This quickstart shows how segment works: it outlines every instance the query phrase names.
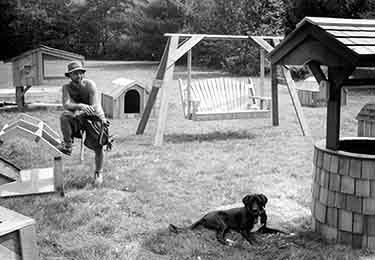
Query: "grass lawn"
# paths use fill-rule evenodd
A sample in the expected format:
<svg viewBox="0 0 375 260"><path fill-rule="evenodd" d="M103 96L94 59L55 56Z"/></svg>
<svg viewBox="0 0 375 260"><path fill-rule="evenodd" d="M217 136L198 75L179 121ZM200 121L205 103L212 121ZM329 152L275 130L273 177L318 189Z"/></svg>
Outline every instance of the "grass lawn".
<svg viewBox="0 0 375 260"><path fill-rule="evenodd" d="M92 187L93 169L93 154L87 151L84 162L80 162L78 141L71 157L64 157L64 165L66 196L62 198L56 195L30 196L0 200L1 205L32 217L37 221L37 237L41 260L56 259L63 260L166 259L225 260L232 259L375 259L375 251L365 250L353 250L347 246L327 244L310 230L310 215L313 143L325 137L326 108L303 108L313 139L302 136L286 87L280 87L279 94L280 126L272 128L270 119L230 120L226 121L194 122L183 119L176 78L183 77L183 68L177 67L174 77L166 127L165 144L161 147L152 146L157 121L154 117L149 121L144 135L135 135L138 119L112 120L112 133L116 135L114 149L106 154L104 186L97 188ZM234 232L228 236L239 242L233 247L223 246L217 242L214 231L204 230L190 231L179 234L170 233L167 228L170 222L183 227L196 220L208 211L221 206L239 203L247 193L264 193L269 199L268 211L270 223L294 233L294 236L270 235L257 235L258 244L250 245ZM87 76L95 80L101 90L117 77L129 77L150 85L156 70L156 65L139 65L113 64L89 62ZM51 165L52 161L47 151L41 151L37 143L15 138L0 145L0 154L23 168ZM356 136L357 130L356 116L363 105L375 98L370 92L349 93L347 105L342 107L341 120L341 136ZM29 113L42 119L55 129L59 131L59 111ZM14 119L18 113L1 113L0 118L0 127ZM194 73L195 77L213 76L211 72ZM0 75L9 74L3 65Z"/></svg>

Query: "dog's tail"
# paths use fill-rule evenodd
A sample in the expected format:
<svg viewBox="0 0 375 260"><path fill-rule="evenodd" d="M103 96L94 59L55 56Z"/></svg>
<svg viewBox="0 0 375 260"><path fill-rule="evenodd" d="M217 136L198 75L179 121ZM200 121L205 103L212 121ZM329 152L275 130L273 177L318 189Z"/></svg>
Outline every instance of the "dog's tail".
<svg viewBox="0 0 375 260"><path fill-rule="evenodd" d="M192 230L196 228L202 224L203 223L203 219L201 219L191 225L187 227L178 227L172 224L171 225L170 223L168 228L170 232L177 233L182 232L180 231Z"/></svg>
<svg viewBox="0 0 375 260"><path fill-rule="evenodd" d="M168 228L170 232L174 233L178 233L182 231L187 229L188 228L184 228L178 227L172 224L169 224Z"/></svg>

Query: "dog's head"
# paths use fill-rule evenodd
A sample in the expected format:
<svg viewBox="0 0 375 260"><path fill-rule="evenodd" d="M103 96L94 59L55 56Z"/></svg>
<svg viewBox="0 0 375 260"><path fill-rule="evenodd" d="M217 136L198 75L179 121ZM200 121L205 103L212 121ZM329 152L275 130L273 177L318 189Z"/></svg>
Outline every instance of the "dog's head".
<svg viewBox="0 0 375 260"><path fill-rule="evenodd" d="M255 217L257 217L265 214L265 210L264 209L266 204L268 200L266 196L262 194L252 194L250 195L246 195L242 200L245 206L250 213L251 214Z"/></svg>

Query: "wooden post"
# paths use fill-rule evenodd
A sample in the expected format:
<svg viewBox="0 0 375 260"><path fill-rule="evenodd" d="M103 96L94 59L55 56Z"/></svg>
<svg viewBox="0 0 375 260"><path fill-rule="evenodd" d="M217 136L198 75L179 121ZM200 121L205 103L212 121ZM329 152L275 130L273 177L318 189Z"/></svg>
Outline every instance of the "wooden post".
<svg viewBox="0 0 375 260"><path fill-rule="evenodd" d="M264 95L264 88L265 70L265 52L263 48L260 48L260 92L258 94L263 97Z"/></svg>
<svg viewBox="0 0 375 260"><path fill-rule="evenodd" d="M273 64L271 66L271 86L272 106L272 122L273 126L277 126L279 125L279 121L278 102L278 92L277 73L277 65Z"/></svg>
<svg viewBox="0 0 375 260"><path fill-rule="evenodd" d="M282 70L285 78L287 82L287 86L297 117L299 123L302 131L303 136L311 136L311 134L307 123L305 119L298 95L296 90L294 81L292 78L290 71L286 67L282 67Z"/></svg>
<svg viewBox="0 0 375 260"><path fill-rule="evenodd" d="M191 101L190 103L191 97L191 83L192 61L192 50L190 50L188 51L187 60L187 67L188 71L187 84L187 101L188 99L187 106L187 114L190 119L191 115Z"/></svg>
<svg viewBox="0 0 375 260"><path fill-rule="evenodd" d="M35 225L29 225L19 230L19 234L21 249L21 255L23 260L35 260L39 259L39 254L37 245Z"/></svg>
<svg viewBox="0 0 375 260"><path fill-rule="evenodd" d="M64 189L64 181L63 170L63 166L62 157L60 156L54 158L54 171L53 169L54 175L54 181L55 191L60 193L60 196L64 197L65 194Z"/></svg>
<svg viewBox="0 0 375 260"><path fill-rule="evenodd" d="M327 104L327 115L326 138L326 146L328 149L337 150L339 149L340 123L340 118L341 96L341 87L332 79L335 77L335 73L340 73L340 70L328 67L328 88L329 94Z"/></svg>
<svg viewBox="0 0 375 260"><path fill-rule="evenodd" d="M168 107L170 86L169 82L173 77L173 73L175 64L174 62L169 66L167 67L164 76L163 80L162 89L161 104L159 114L157 128L155 138L154 145L158 146L162 145L163 141ZM167 62L165 63L169 64L171 57L173 57L175 51L177 50L179 38L178 36L173 36L170 38L169 51L168 49Z"/></svg>
<svg viewBox="0 0 375 260"><path fill-rule="evenodd" d="M24 93L24 87L22 86L16 86L16 103L19 110L19 111L23 111L24 109L25 102Z"/></svg>
<svg viewBox="0 0 375 260"><path fill-rule="evenodd" d="M165 71L167 64L167 59L170 42L169 38L168 41L164 50L163 55L160 62L157 73L156 78L153 83L151 91L148 99L146 105L145 109L143 113L136 132L137 135L142 134L143 134L153 107L156 101L158 92L161 86L161 82L163 79Z"/></svg>

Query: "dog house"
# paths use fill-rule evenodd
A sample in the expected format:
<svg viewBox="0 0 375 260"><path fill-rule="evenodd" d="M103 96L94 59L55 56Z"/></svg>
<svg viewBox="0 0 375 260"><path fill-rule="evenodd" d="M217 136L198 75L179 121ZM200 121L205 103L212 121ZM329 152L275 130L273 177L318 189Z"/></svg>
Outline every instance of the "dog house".
<svg viewBox="0 0 375 260"><path fill-rule="evenodd" d="M57 49L41 45L40 47L27 51L9 60L12 64L13 84L16 88L16 100L18 108L22 109L24 107L25 103L24 97L28 89L32 86L42 85L50 83L53 80L65 78L63 73L66 69L66 66L70 61L75 60L84 61L84 56L78 54Z"/></svg>
<svg viewBox="0 0 375 260"><path fill-rule="evenodd" d="M112 85L105 89L102 93L102 98L101 100L103 109L107 118L135 118L139 116L143 113L145 104L148 98L149 92L143 84L135 80L124 78L119 78L112 81Z"/></svg>
<svg viewBox="0 0 375 260"><path fill-rule="evenodd" d="M269 55L271 62L273 125L279 125L278 110L278 100L276 72L277 66L294 65L298 66L307 65L311 71L319 85L328 88L326 131L326 139L316 143L314 147L312 197L312 228L324 238L335 242L348 244L355 248L375 248L375 138L367 137L352 137L340 138L340 124L341 92L343 86L355 88L364 85L371 85L375 84L375 78L361 77L355 77L353 73L357 67L375 67L375 33L375 20L310 17L306 17L297 26ZM328 69L327 76L323 71L322 65Z"/></svg>

